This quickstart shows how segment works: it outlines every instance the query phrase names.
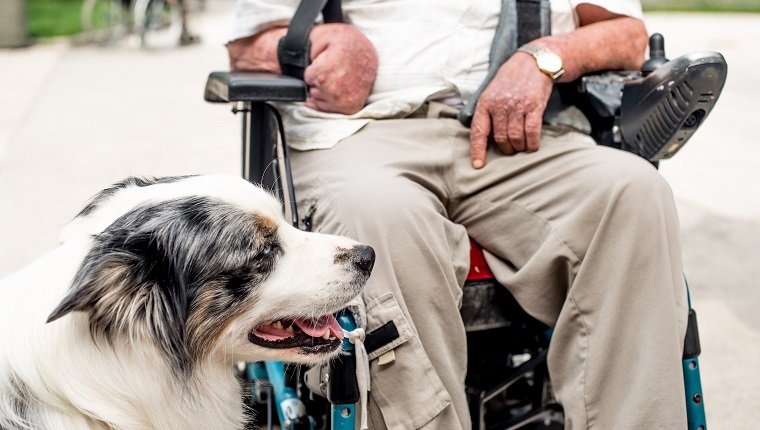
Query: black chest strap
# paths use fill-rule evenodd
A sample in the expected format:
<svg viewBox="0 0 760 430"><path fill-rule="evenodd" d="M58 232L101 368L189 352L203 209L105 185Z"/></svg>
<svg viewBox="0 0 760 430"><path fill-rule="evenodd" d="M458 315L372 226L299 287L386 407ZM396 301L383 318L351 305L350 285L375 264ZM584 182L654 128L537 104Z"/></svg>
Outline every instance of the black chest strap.
<svg viewBox="0 0 760 430"><path fill-rule="evenodd" d="M342 22L341 0L302 0L297 8L288 28L286 35L278 43L278 61L283 74L300 79L304 78L304 70L310 63L310 47L309 34L318 16L321 12L325 23Z"/></svg>

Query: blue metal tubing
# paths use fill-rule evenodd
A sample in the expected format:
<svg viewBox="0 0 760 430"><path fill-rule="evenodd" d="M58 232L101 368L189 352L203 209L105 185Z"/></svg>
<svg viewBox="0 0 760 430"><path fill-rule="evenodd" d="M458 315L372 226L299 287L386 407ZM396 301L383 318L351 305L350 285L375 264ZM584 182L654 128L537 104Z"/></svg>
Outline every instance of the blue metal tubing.
<svg viewBox="0 0 760 430"><path fill-rule="evenodd" d="M293 416L285 417L285 409L298 408L298 417L305 417L305 408L298 397L294 389L286 385L285 380L285 366L283 362L277 361L269 361L264 362L269 382L272 386L273 390L273 396L276 403L276 408L279 420L283 429L291 429Z"/></svg>
<svg viewBox="0 0 760 430"><path fill-rule="evenodd" d="M687 421L688 430L707 430L705 409L701 381L700 370L697 357L688 357L683 359L682 364L684 378ZM685 279L687 294L687 299L689 310L692 310L688 283Z"/></svg>
<svg viewBox="0 0 760 430"><path fill-rule="evenodd" d="M699 367L697 358L683 359L683 368L686 398L688 430L707 430L706 420Z"/></svg>
<svg viewBox="0 0 760 430"><path fill-rule="evenodd" d="M350 312L344 310L339 313L336 318L341 327L346 331L352 331L356 329L356 324L354 319ZM354 349L353 345L346 336L342 341L342 349L345 351L351 351Z"/></svg>
<svg viewBox="0 0 760 430"><path fill-rule="evenodd" d="M253 362L247 363L246 370L246 377L255 384L264 383L271 385L272 389L272 395L281 428L288 430L294 427L295 420L299 420L301 425L306 424L309 428L313 428L311 420L305 414L305 408L293 388L289 387L285 384L285 363L277 361L269 361L265 362ZM272 417L268 415L268 422L272 425ZM256 396L255 387L252 391L252 396ZM286 417L286 409L289 413Z"/></svg>
<svg viewBox="0 0 760 430"><path fill-rule="evenodd" d="M334 404L332 407L332 425L331 430L355 430L355 405L351 404L341 404L343 405Z"/></svg>
<svg viewBox="0 0 760 430"><path fill-rule="evenodd" d="M246 366L246 375L249 381L253 381L257 382L259 381L268 383L268 378L265 367L263 362L248 362Z"/></svg>
<svg viewBox="0 0 760 430"><path fill-rule="evenodd" d="M354 430L355 426L356 412L354 404L331 404L332 430ZM354 319L350 312L344 310L338 314L337 319L342 328L346 331L352 331L356 329L356 324ZM342 350L350 353L354 350L354 346L346 336L342 341Z"/></svg>

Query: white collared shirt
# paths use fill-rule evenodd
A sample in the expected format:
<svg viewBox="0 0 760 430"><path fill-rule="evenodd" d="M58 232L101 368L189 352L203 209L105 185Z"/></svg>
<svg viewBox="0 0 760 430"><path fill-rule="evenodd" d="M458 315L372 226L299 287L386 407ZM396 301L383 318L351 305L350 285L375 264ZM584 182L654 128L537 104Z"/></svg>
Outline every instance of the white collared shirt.
<svg viewBox="0 0 760 430"><path fill-rule="evenodd" d="M330 114L306 108L300 102L280 106L285 121L289 146L301 150L328 148L362 128L368 121L386 118L402 117L413 112L428 100L444 100L449 104L457 104L469 97L481 83L487 72L490 47L498 21L502 0L343 0L344 19L362 32L375 46L378 56L378 71L375 83L367 104L363 109L352 115ZM300 0L238 0L235 25L230 40L249 36L272 26L287 24ZM552 34L561 34L571 31L578 25L574 7L581 3L596 4L614 13L642 18L641 6L638 0L551 0Z"/></svg>

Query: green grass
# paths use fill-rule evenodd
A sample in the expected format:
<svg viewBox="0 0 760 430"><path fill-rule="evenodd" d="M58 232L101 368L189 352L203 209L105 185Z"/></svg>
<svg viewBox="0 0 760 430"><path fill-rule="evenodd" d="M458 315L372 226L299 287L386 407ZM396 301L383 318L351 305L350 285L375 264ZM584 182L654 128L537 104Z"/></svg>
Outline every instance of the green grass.
<svg viewBox="0 0 760 430"><path fill-rule="evenodd" d="M27 0L27 14L29 35L34 38L44 38L57 36L72 35L81 32L80 12L82 0Z"/></svg>
<svg viewBox="0 0 760 430"><path fill-rule="evenodd" d="M760 1L756 0L642 0L642 4L645 11L685 11L708 12L751 12L756 13L760 12Z"/></svg>
<svg viewBox="0 0 760 430"><path fill-rule="evenodd" d="M80 12L82 0L27 0L28 27L30 36L37 38L43 38L57 36L72 35L81 32ZM760 0L642 0L645 11L691 11L714 12L751 12L760 13Z"/></svg>

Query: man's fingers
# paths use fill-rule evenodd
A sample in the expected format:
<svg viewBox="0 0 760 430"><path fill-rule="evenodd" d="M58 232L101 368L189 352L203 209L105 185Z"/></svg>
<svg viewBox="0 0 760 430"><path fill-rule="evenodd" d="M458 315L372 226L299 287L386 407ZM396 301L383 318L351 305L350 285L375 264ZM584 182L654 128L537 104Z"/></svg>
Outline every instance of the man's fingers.
<svg viewBox="0 0 760 430"><path fill-rule="evenodd" d="M326 112L330 112L334 110L331 106L334 102L333 97L331 97L329 93L325 91L321 88L316 86L310 86L309 91L308 97L304 105L307 107L320 111Z"/></svg>
<svg viewBox="0 0 760 430"><path fill-rule="evenodd" d="M491 120L493 131L492 135L494 142L505 155L513 155L515 152L509 140L509 117L506 110L500 109L495 112L491 111Z"/></svg>
<svg viewBox="0 0 760 430"><path fill-rule="evenodd" d="M521 152L525 151L525 118L522 112L516 112L514 111L510 113L508 124L508 138L510 146L513 148L515 152Z"/></svg>
<svg viewBox="0 0 760 430"><path fill-rule="evenodd" d="M324 101L327 101L328 97L328 94L319 87L317 86L313 86L309 87L309 94L308 98L311 99L316 99Z"/></svg>
<svg viewBox="0 0 760 430"><path fill-rule="evenodd" d="M304 106L308 107L315 110L322 112L333 112L335 111L329 102L322 99L310 98L304 103Z"/></svg>
<svg viewBox="0 0 760 430"><path fill-rule="evenodd" d="M470 128L471 158L472 166L476 169L482 168L486 162L486 153L488 138L491 131L491 125L489 112L480 109L476 109Z"/></svg>
<svg viewBox="0 0 760 430"><path fill-rule="evenodd" d="M542 112L539 110L534 110L525 115L525 128L526 146L525 150L529 152L534 152L538 150L540 146L540 139L543 116Z"/></svg>
<svg viewBox="0 0 760 430"><path fill-rule="evenodd" d="M321 33L312 32L312 36L310 39L310 58L313 62L320 54L326 50L329 45L329 39L324 37L320 37Z"/></svg>
<svg viewBox="0 0 760 430"><path fill-rule="evenodd" d="M304 82L310 87L320 87L324 85L325 77L326 75L325 70L322 66L323 61L319 58L316 58L310 65L305 68L304 73Z"/></svg>
<svg viewBox="0 0 760 430"><path fill-rule="evenodd" d="M493 139L499 147L507 146L509 142L508 125L508 112L504 107L500 106L489 111L491 118L491 126Z"/></svg>

